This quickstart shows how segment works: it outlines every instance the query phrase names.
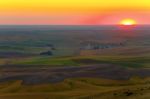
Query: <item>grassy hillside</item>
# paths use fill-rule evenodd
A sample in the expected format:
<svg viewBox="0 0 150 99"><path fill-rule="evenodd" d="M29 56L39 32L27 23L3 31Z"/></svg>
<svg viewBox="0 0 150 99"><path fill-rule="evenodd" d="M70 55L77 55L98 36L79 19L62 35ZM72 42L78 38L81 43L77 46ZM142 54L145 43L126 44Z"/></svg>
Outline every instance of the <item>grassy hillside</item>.
<svg viewBox="0 0 150 99"><path fill-rule="evenodd" d="M64 81L60 83L52 84L31 85L23 85L22 86L21 81L15 81L11 82L3 83L0 84L0 98L3 99L33 99L33 97L39 99L110 99L108 98L115 99L146 99L150 98L149 91L150 93L150 82L149 78L145 79L135 77L127 81L108 80L106 79L87 78L83 78L67 79Z"/></svg>
<svg viewBox="0 0 150 99"><path fill-rule="evenodd" d="M36 99L150 99L150 78L148 77L149 73L150 63L150 34L149 27L143 28L138 27L130 30L122 30L115 27L97 26L89 27L87 26L78 28L72 27L67 28L67 29L50 26L38 26L24 27L26 26L16 27L0 27L0 93L0 99L33 99L33 97ZM108 79L111 76L120 78L120 80ZM49 55L40 53L47 53L48 50L51 54ZM48 81L53 81L53 79L55 83L49 83ZM135 77L128 78L132 75ZM18 81L19 77L23 78ZM142 76L137 77L138 74ZM122 80L121 78L127 78ZM17 80L11 80L16 78ZM35 84L29 84L33 82ZM71 68L67 68L70 66Z"/></svg>

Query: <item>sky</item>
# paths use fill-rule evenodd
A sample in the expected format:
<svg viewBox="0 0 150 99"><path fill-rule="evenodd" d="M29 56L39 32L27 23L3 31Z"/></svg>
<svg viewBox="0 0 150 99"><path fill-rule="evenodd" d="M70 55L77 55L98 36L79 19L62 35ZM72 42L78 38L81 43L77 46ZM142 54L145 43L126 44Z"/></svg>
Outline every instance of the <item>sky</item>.
<svg viewBox="0 0 150 99"><path fill-rule="evenodd" d="M138 24L150 24L150 0L0 0L0 24L5 25L110 25L117 24L122 20L128 18L135 20Z"/></svg>

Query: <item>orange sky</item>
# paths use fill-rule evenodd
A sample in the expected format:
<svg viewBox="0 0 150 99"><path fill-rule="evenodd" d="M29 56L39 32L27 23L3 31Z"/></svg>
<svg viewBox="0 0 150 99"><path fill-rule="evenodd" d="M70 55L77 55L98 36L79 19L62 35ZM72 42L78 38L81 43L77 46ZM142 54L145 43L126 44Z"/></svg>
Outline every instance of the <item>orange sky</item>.
<svg viewBox="0 0 150 99"><path fill-rule="evenodd" d="M28 25L26 24L32 25L36 24L37 25L43 24L50 25L92 25L113 24L118 24L120 20L127 18L130 18L136 20L138 24L150 24L150 0L0 0L0 24L13 24L18 25L16 24Z"/></svg>

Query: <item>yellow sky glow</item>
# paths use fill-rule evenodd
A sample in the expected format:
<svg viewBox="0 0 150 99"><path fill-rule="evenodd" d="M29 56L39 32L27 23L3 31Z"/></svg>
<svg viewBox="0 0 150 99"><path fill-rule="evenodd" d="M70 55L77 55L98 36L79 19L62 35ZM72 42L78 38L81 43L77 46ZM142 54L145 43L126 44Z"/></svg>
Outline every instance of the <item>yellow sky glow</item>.
<svg viewBox="0 0 150 99"><path fill-rule="evenodd" d="M61 14L64 18L64 16L70 17L78 14L79 16L83 16L84 13L86 16L92 13L98 14L100 15L104 15L108 14L108 15L112 13L119 12L121 13L120 16L123 12L137 12L149 14L150 12L150 0L0 0L0 22L5 17L10 20L14 21L16 17L17 18L24 18L25 21L28 18L37 18L42 17L40 18L50 17L54 17L56 16L61 18ZM76 19L74 18L72 17L72 19ZM13 17L13 19L10 18ZM25 17L27 17L26 19L25 18ZM8 23L10 22L5 22ZM129 13L125 13L127 14ZM137 15L136 13L135 15Z"/></svg>
<svg viewBox="0 0 150 99"><path fill-rule="evenodd" d="M0 11L20 11L24 10L29 11L46 11L44 10L51 11L77 11L94 11L113 10L113 9L118 10L126 9L145 10L150 10L150 0L0 0Z"/></svg>

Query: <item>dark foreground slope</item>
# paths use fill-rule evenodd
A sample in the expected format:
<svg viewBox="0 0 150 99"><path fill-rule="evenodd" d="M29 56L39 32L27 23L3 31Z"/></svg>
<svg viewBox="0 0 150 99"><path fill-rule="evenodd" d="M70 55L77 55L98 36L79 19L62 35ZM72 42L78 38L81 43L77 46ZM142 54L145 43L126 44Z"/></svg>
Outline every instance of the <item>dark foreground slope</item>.
<svg viewBox="0 0 150 99"><path fill-rule="evenodd" d="M26 84L34 84L51 83L57 83L61 82L66 79L71 78L80 78L78 77L87 78L100 78L114 80L128 80L133 77L135 76L143 78L145 77L149 77L150 75L150 69L135 68L131 68L123 67L111 64L97 64L99 65L81 66L82 67L73 66L67 67L69 66L63 67L52 67L46 68L34 67L29 68L13 67L2 67L1 69L0 82L5 82L17 80L21 80L24 81L21 83Z"/></svg>
<svg viewBox="0 0 150 99"><path fill-rule="evenodd" d="M150 91L150 78L149 80L150 73L150 69L130 68L120 67L120 66L109 64L100 64L98 65L94 65L78 67L71 66L69 67L56 67L42 68L38 67L22 68L16 66L14 67L1 67L0 84L0 99L34 99L32 98L41 99L149 99L150 97L149 93Z"/></svg>

